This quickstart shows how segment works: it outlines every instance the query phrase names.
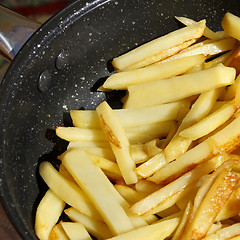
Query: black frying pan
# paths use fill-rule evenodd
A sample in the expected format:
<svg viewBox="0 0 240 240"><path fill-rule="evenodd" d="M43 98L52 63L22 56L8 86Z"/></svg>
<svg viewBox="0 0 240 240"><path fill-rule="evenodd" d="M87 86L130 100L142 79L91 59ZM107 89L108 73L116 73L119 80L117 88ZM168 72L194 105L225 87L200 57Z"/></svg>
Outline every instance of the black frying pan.
<svg viewBox="0 0 240 240"><path fill-rule="evenodd" d="M240 16L240 4L238 0L154 0L150 1L142 0L116 0L112 1L108 0L88 1L77 0L53 17L36 32L18 53L6 74L0 87L0 184L1 200L13 224L24 239L36 239L33 228L35 211L41 197L46 188L38 173L38 166L41 161L48 160L54 162L57 156L65 150L66 143L58 139L54 133L54 128L58 125L70 126L69 109L93 109L103 100L107 98L117 108L119 101L119 93L114 92L107 95L97 92L97 88L112 71L110 63L112 58L138 45L178 28L178 23L174 20L174 16L185 16L198 20L206 18L208 26L215 30L220 30L220 22L225 12L229 11Z"/></svg>

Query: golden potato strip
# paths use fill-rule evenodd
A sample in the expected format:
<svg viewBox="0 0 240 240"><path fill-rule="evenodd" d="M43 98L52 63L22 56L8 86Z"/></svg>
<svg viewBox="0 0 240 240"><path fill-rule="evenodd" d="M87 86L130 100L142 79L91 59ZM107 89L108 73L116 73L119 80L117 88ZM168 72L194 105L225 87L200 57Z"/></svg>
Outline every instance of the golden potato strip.
<svg viewBox="0 0 240 240"><path fill-rule="evenodd" d="M91 161L88 156L84 151L77 149L64 153L63 157L62 162L71 174L80 187L81 187L90 200L94 205L108 226L113 235L116 235L132 230L133 226L130 220L124 210L114 196L109 188L107 184L105 184L105 180L102 180L103 176L98 171Z"/></svg>
<svg viewBox="0 0 240 240"><path fill-rule="evenodd" d="M160 122L175 120L177 116L180 106L181 108L182 101L176 102L166 104L158 105L151 107L135 109L119 109L113 110L116 114L124 128L128 128ZM73 123L74 127L85 128L100 128L100 124L98 116L96 111L88 110L71 110L71 116Z"/></svg>
<svg viewBox="0 0 240 240"><path fill-rule="evenodd" d="M233 38L229 38L221 40L220 40L216 42L209 42L211 43L205 42L204 44L194 45L190 48L187 48L177 54L163 60L162 62L166 62L175 60L181 58L189 56L197 55L201 54L207 57L216 55L231 50L235 47L237 43L235 39Z"/></svg>
<svg viewBox="0 0 240 240"><path fill-rule="evenodd" d="M239 183L240 177L233 173L228 171L223 171L216 179L210 189L201 203L192 220L187 226L182 237L182 238L187 240L190 239L197 239L195 240L201 239L206 236L206 235L217 215L228 199L231 195L235 187Z"/></svg>
<svg viewBox="0 0 240 240"><path fill-rule="evenodd" d="M35 232L38 238L42 240L48 240L49 238L50 232L57 222L65 206L65 202L56 195L53 191L49 189L41 200L37 208L35 219Z"/></svg>
<svg viewBox="0 0 240 240"><path fill-rule="evenodd" d="M155 173L155 172L161 168L166 165L166 163L165 156L163 152L161 152L151 158L136 168L136 171L138 175L144 178L146 178L150 176Z"/></svg>
<svg viewBox="0 0 240 240"><path fill-rule="evenodd" d="M224 206L219 213L216 218L216 221L220 221L231 218L240 213L240 198L239 200L240 193L240 189L238 186L238 188L234 190L232 194L225 205Z"/></svg>
<svg viewBox="0 0 240 240"><path fill-rule="evenodd" d="M224 16L222 20L221 24L225 32L230 36L238 40L240 40L240 18L229 12L227 12Z"/></svg>
<svg viewBox="0 0 240 240"><path fill-rule="evenodd" d="M192 142L192 140L179 135L179 132L197 122L209 114L210 111L215 103L221 92L221 89L215 89L208 91L201 94L200 95L195 102L191 107L191 108L187 114L182 121L175 135L165 148L164 152L166 159L167 162L170 162L181 155L187 151L189 147Z"/></svg>
<svg viewBox="0 0 240 240"><path fill-rule="evenodd" d="M89 233L96 237L100 239L104 239L112 237L112 234L109 229L107 225L102 221L94 219L80 212L76 209L72 207L70 207L64 211L66 214L72 221L81 223L86 228Z"/></svg>
<svg viewBox="0 0 240 240"><path fill-rule="evenodd" d="M206 58L202 55L196 55L192 56L174 60L171 62L162 63L158 63L142 68L134 70L130 70L125 72L120 72L113 74L104 82L103 87L109 89L118 90L122 90L127 89L127 86L161 79L168 78L178 75L182 74L192 67L200 64L204 62Z"/></svg>
<svg viewBox="0 0 240 240"><path fill-rule="evenodd" d="M121 71L127 71L134 70L146 67L159 62L167 58L176 54L190 46L195 43L197 39L190 39L192 40L188 40L180 44L165 50L160 52L145 59L141 61L127 67L128 68L121 69Z"/></svg>
<svg viewBox="0 0 240 240"><path fill-rule="evenodd" d="M116 157L116 159L123 177L127 184L131 184L136 183L138 179L136 174L135 171L135 163L132 158L131 156L130 149L130 145L129 141L126 136L125 132L119 120L111 108L107 103L108 102L102 102L97 108L96 110L99 116L102 128L108 139L110 143L112 149Z"/></svg>
<svg viewBox="0 0 240 240"><path fill-rule="evenodd" d="M140 192L152 193L156 191L157 190L159 190L162 186L153 182L143 179L140 179L135 185L135 189Z"/></svg>
<svg viewBox="0 0 240 240"><path fill-rule="evenodd" d="M221 64L213 68L208 69L194 73L189 74L175 77L168 79L164 79L148 83L144 83L130 86L128 88L129 95L125 103L124 108L134 108L150 106L169 102L178 101L178 100L216 88L226 86L234 82L236 72L234 68L229 68L224 66ZM148 99L148 101L145 100Z"/></svg>
<svg viewBox="0 0 240 240"><path fill-rule="evenodd" d="M184 42L201 37L205 28L206 24L206 20L203 20L198 23L194 24L191 26L176 30L164 36L158 38L140 46L133 50L116 58L114 58L112 63L114 67L118 69L122 69L132 65L145 59L151 56L168 49L183 43Z"/></svg>
<svg viewBox="0 0 240 240"><path fill-rule="evenodd" d="M191 211L192 207L192 206L191 202L189 202L185 209L179 225L178 226L171 239L172 240L180 240L181 238L181 234L182 236L185 227L187 223L190 216Z"/></svg>
<svg viewBox="0 0 240 240"><path fill-rule="evenodd" d="M235 94L236 96L236 91L238 86L240 82L240 76L239 74L237 78L236 78L234 83L227 88L227 92L225 93L224 98L223 100L225 101L232 100L236 97Z"/></svg>
<svg viewBox="0 0 240 240"><path fill-rule="evenodd" d="M76 147L93 147L109 149L111 148L109 143L107 142L99 142L101 141L97 142L99 141L92 142L88 141L80 142L75 141L77 142L69 142L67 149L73 148Z"/></svg>
<svg viewBox="0 0 240 240"><path fill-rule="evenodd" d="M109 239L107 240L123 240L136 239L141 240L150 239L159 240L163 240L170 236L177 227L179 223L180 219L181 218L176 218L178 217L167 220L160 221L151 225L140 228L120 235Z"/></svg>
<svg viewBox="0 0 240 240"><path fill-rule="evenodd" d="M92 240L91 236L89 234L86 229L81 223L75 222L62 222L60 223L65 232L69 238L71 240L77 240L75 239L82 240Z"/></svg>
<svg viewBox="0 0 240 240"><path fill-rule="evenodd" d="M168 164L164 167L156 172L152 177L152 179L156 173L157 175L157 182L160 183L166 182L165 183L172 181L180 176L185 172L202 162L219 153L223 151L230 153L239 147L240 144L238 140L240 136L240 131L239 126L240 122L240 118L238 117L222 129L204 141L188 151L176 159L175 161Z"/></svg>
<svg viewBox="0 0 240 240"><path fill-rule="evenodd" d="M132 158L136 164L144 162L148 159L149 159L149 157L147 153L146 154L145 145L142 143L134 143L136 144L131 144L130 147L130 153L132 157Z"/></svg>
<svg viewBox="0 0 240 240"><path fill-rule="evenodd" d="M131 206L131 211L135 214L142 215L148 213L154 209L155 208L157 208L160 203L169 198L188 186L189 185L195 183L193 182L197 182L200 177L212 171L218 166L221 164L224 159L220 158L213 158L207 162L199 165L197 167L190 171L186 173L182 176L151 194L142 200ZM153 174L153 177L147 178L152 181L157 182Z"/></svg>
<svg viewBox="0 0 240 240"><path fill-rule="evenodd" d="M239 75L240 71L240 66L239 68L240 60L240 46L238 46L235 50L234 48L232 52L231 50L231 55L229 57L225 62L225 65L230 67L234 67L236 70L237 75Z"/></svg>
<svg viewBox="0 0 240 240"><path fill-rule="evenodd" d="M48 162L43 162L40 164L39 171L41 176L46 183L53 192L64 201L71 206L75 207L77 209L87 215L97 219L101 219L101 218L95 207L92 204L84 193L76 184L65 178Z"/></svg>
<svg viewBox="0 0 240 240"><path fill-rule="evenodd" d="M69 240L68 236L67 235L62 227L60 223L58 224L56 224L53 228L49 236L48 240Z"/></svg>
<svg viewBox="0 0 240 240"><path fill-rule="evenodd" d="M236 102L232 101L230 102L225 104L217 110L197 123L186 129L185 129L179 133L180 136L193 140L195 140L204 136L208 134L217 128L228 120L234 113L236 109L235 107L235 103Z"/></svg>
<svg viewBox="0 0 240 240"><path fill-rule="evenodd" d="M58 126L60 127L56 127L56 132L57 136L67 141L72 142L77 141L75 142L84 141L107 141L107 139L102 130L100 129L89 129L73 127L62 127Z"/></svg>
<svg viewBox="0 0 240 240"><path fill-rule="evenodd" d="M225 33L221 32L213 32L210 28L206 27L204 31L203 35L208 38L213 40L217 40L228 37L229 36ZM197 22L189 18L183 17L179 17L175 16L176 19L180 22L187 26L189 26L196 23Z"/></svg>

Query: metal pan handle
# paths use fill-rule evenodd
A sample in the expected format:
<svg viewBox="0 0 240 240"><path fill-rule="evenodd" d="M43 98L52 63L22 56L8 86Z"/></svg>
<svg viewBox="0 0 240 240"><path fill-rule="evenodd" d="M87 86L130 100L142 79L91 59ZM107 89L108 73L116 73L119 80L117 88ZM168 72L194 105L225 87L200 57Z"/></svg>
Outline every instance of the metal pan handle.
<svg viewBox="0 0 240 240"><path fill-rule="evenodd" d="M15 56L19 50L31 35L39 28L41 24L26 17L12 11L0 5L0 55L1 55L9 61L12 61Z"/></svg>

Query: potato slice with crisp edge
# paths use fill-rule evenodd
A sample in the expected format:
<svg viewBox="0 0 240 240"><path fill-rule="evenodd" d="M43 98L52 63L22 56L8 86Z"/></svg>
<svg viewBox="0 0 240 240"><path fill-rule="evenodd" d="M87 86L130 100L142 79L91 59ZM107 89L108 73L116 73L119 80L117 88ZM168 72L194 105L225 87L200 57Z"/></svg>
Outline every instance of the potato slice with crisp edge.
<svg viewBox="0 0 240 240"><path fill-rule="evenodd" d="M49 189L41 200L37 208L35 219L35 232L38 238L42 240L48 240L49 238L50 232L57 222L65 206L65 202L60 198L51 190Z"/></svg>
<svg viewBox="0 0 240 240"><path fill-rule="evenodd" d="M103 87L109 89L118 90L122 90L127 89L127 86L161 79L165 78L169 78L178 75L182 74L192 67L200 64L204 62L206 58L202 55L196 55L190 56L174 60L171 62L161 63L161 62L150 65L150 66L134 70L124 71L126 72L120 72L113 74L104 82Z"/></svg>
<svg viewBox="0 0 240 240"><path fill-rule="evenodd" d="M60 223L65 232L69 238L71 240L92 240L91 236L89 234L85 228L81 223L75 222L62 222Z"/></svg>
<svg viewBox="0 0 240 240"><path fill-rule="evenodd" d="M206 22L207 21L203 20L191 26L176 30L164 36L158 38L140 46L133 50L116 58L114 58L112 63L115 68L119 69L123 69L134 64L165 50L179 45L187 41L199 38L201 37L206 26Z"/></svg>
<svg viewBox="0 0 240 240"><path fill-rule="evenodd" d="M136 183L138 179L135 170L136 166L131 156L130 149L130 145L129 141L121 124L119 120L109 105L104 100L96 109L99 116L100 121L102 128L108 139L115 156L121 172L124 179L127 184L131 184Z"/></svg>
<svg viewBox="0 0 240 240"><path fill-rule="evenodd" d="M60 223L59 223L55 225L52 230L49 236L48 240L69 240L68 236L67 235L62 227Z"/></svg>
<svg viewBox="0 0 240 240"><path fill-rule="evenodd" d="M221 24L225 32L230 36L238 40L240 40L240 18L237 16L229 12L227 12L224 16L222 20Z"/></svg>
<svg viewBox="0 0 240 240"><path fill-rule="evenodd" d="M207 193L203 201L202 201L193 218L186 227L181 239L191 240L189 239L199 240L206 236L206 235L217 215L220 211L231 195L235 187L239 183L240 177L232 172L225 170L218 176Z"/></svg>
<svg viewBox="0 0 240 240"><path fill-rule="evenodd" d="M124 108L135 108L144 107L176 101L204 92L208 91L212 89L221 87L229 85L233 83L236 75L236 70L233 68L226 67L221 64L213 68L208 69L193 73L185 75L175 77L168 79L164 79L156 81L134 85L128 87L128 98L124 104Z"/></svg>

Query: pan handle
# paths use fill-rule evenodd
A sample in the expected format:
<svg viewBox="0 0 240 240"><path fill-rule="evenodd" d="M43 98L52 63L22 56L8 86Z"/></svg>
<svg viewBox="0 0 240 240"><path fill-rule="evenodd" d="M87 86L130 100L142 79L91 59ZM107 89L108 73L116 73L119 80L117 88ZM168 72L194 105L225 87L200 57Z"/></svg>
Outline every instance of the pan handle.
<svg viewBox="0 0 240 240"><path fill-rule="evenodd" d="M12 61L15 56L20 49L27 40L41 25L41 24L26 17L12 11L0 5L0 55L1 55L9 61Z"/></svg>

